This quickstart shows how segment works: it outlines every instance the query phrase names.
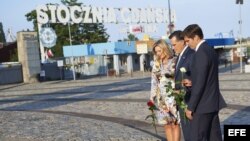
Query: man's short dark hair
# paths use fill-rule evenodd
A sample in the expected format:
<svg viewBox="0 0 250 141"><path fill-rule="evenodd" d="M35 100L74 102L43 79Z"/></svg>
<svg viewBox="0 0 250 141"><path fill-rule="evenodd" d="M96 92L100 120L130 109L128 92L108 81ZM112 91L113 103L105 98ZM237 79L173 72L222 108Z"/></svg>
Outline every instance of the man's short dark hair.
<svg viewBox="0 0 250 141"><path fill-rule="evenodd" d="M173 39L171 38L175 37L177 41L184 40L184 38L183 34L181 30L176 30L178 31L175 31L172 33L171 34L169 37L169 39Z"/></svg>
<svg viewBox="0 0 250 141"><path fill-rule="evenodd" d="M184 36L189 37L187 38L192 38L193 39L196 34L200 39L203 39L203 33L201 28L200 28L198 24L192 24L190 25L189 25L185 28L183 32Z"/></svg>

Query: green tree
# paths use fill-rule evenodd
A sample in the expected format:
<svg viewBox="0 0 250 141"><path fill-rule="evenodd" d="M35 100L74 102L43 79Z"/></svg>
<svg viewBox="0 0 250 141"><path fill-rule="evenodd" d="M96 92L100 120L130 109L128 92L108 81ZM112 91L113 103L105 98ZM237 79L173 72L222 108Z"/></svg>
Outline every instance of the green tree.
<svg viewBox="0 0 250 141"><path fill-rule="evenodd" d="M90 43L107 42L109 37L110 36L106 33L106 29L102 23L81 23L77 24L70 24L71 35L72 45L85 44ZM65 45L70 45L69 34L68 24L54 23L49 23L44 25L41 27L45 27L47 26L52 27L55 31L57 35L57 42L55 46L51 49L54 54L54 57L62 57L63 55L63 51L62 47ZM32 11L28 13L25 15L28 21L32 21L34 26L34 31L38 31L36 15L36 11L32 9ZM66 5L67 6L78 5L82 5L82 3L78 3L77 0L61 0L62 4ZM50 11L46 13L50 16ZM52 5L54 4L49 4Z"/></svg>
<svg viewBox="0 0 250 141"><path fill-rule="evenodd" d="M128 33L128 37L123 40L125 41L138 41L139 40L135 35L130 33L129 35Z"/></svg>
<svg viewBox="0 0 250 141"><path fill-rule="evenodd" d="M0 21L0 42L5 43L6 41L5 35L4 32L2 23Z"/></svg>
<svg viewBox="0 0 250 141"><path fill-rule="evenodd" d="M10 51L10 60L8 61L13 62L17 62L18 61L18 57L17 48L16 48L12 51Z"/></svg>

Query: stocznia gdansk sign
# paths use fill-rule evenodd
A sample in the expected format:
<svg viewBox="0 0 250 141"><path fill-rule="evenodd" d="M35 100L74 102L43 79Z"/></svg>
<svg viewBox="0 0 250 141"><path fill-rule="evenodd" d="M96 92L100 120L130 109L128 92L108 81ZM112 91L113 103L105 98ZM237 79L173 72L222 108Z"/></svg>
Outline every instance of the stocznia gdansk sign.
<svg viewBox="0 0 250 141"><path fill-rule="evenodd" d="M168 19L169 13L167 9L161 8L109 8L99 7L77 6L54 5L39 5L36 9L37 15L37 19L40 24L51 23L66 23L70 22L77 23L168 23Z"/></svg>

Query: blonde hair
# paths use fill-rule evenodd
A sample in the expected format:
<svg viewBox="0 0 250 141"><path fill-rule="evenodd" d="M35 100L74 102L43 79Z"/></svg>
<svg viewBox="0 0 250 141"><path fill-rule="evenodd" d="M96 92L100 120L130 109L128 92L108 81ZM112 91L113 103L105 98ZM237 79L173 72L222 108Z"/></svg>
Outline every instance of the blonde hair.
<svg viewBox="0 0 250 141"><path fill-rule="evenodd" d="M161 40L156 41L153 45L153 49L152 51L154 55L155 61L160 62L160 58L156 55L155 49L156 47L160 47L162 50L164 54L164 55L168 57L168 59L171 58L175 57L174 56L174 54L172 50L168 44L167 44L165 40L159 39Z"/></svg>

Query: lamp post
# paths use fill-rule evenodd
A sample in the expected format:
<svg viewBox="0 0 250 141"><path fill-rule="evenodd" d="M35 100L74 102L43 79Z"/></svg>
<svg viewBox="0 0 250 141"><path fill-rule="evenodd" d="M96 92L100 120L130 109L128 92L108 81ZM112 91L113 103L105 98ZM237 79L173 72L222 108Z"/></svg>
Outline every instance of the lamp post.
<svg viewBox="0 0 250 141"><path fill-rule="evenodd" d="M239 25L240 31L239 29L240 33L239 32L240 39L240 71L242 74L243 70L242 55L243 55L242 48L242 26L241 11L241 4L239 4L239 18L240 16L239 21Z"/></svg>
<svg viewBox="0 0 250 141"><path fill-rule="evenodd" d="M168 26L170 34L172 33L172 28L171 15L171 11L170 0L168 0L168 4L169 14L169 25Z"/></svg>
<svg viewBox="0 0 250 141"><path fill-rule="evenodd" d="M242 24L241 9L241 5L243 4L243 0L236 0L236 4L239 4L239 33L240 47L240 54L239 52L240 56L240 73L243 73L243 67L242 58L243 54L242 49Z"/></svg>
<svg viewBox="0 0 250 141"><path fill-rule="evenodd" d="M76 80L75 75L75 69L74 64L73 51L72 42L71 31L70 26L70 22L68 22L68 26L69 36L71 51L71 63L72 67L73 79Z"/></svg>

